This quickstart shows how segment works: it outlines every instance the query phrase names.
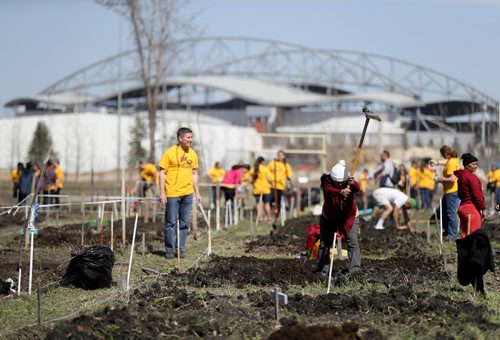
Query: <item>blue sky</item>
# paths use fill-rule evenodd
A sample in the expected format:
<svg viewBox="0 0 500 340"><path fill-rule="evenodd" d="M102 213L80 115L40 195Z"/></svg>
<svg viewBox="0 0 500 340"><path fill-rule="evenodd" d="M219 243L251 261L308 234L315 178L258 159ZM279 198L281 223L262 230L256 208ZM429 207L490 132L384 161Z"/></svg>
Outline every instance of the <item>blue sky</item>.
<svg viewBox="0 0 500 340"><path fill-rule="evenodd" d="M199 11L198 24L203 30L205 36L242 36L274 39L319 48L344 49L371 52L411 61L442 72L466 82L500 100L500 0L213 0L193 0L187 8L191 11ZM0 105L15 97L34 95L49 85L80 68L118 52L120 19L117 14L89 0L0 0ZM128 23L122 20L124 50L132 47Z"/></svg>

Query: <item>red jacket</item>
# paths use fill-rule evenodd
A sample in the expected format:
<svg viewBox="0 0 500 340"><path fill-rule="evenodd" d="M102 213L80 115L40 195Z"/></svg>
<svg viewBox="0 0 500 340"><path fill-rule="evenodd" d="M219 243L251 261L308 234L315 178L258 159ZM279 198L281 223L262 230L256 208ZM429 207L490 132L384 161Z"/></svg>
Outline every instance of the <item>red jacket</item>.
<svg viewBox="0 0 500 340"><path fill-rule="evenodd" d="M466 169L462 169L454 171L454 175L458 178L458 194L460 201L461 199L460 205L469 204L474 204L474 205L478 211L485 210L485 204L484 197L482 191L482 185L478 177L473 173Z"/></svg>
<svg viewBox="0 0 500 340"><path fill-rule="evenodd" d="M321 180L324 198L323 215L331 224L335 231L338 231L345 236L348 235L354 223L357 213L357 208L354 197L355 193L360 191L359 183L355 181L350 187L351 192L346 200L341 194L342 189L334 187L328 179L324 176L322 176Z"/></svg>

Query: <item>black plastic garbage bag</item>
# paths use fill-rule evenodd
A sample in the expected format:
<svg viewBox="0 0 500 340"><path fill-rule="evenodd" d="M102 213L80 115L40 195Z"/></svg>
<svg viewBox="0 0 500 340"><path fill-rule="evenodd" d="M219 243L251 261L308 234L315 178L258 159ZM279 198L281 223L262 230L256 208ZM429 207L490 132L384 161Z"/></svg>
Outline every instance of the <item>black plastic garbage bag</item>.
<svg viewBox="0 0 500 340"><path fill-rule="evenodd" d="M476 291L484 293L484 287L483 276L489 269L492 273L495 271L491 246L489 238L487 234L482 230L480 229L462 239L457 239L456 241L458 258L457 265L457 278L462 287L471 284L476 290Z"/></svg>
<svg viewBox="0 0 500 340"><path fill-rule="evenodd" d="M101 288L110 288L112 281L112 270L115 260L114 252L108 247L102 246L92 246L75 255L71 260L62 279L62 285L69 287L77 287L89 290Z"/></svg>

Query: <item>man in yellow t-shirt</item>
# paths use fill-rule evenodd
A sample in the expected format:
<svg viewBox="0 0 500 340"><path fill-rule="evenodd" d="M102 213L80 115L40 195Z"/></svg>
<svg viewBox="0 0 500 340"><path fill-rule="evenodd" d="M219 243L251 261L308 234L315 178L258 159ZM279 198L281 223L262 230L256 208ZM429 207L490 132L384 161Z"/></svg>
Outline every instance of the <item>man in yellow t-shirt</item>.
<svg viewBox="0 0 500 340"><path fill-rule="evenodd" d="M56 175L56 179L55 186L53 190L56 195L60 195L63 187L64 181L64 173L61 167L60 166L60 160L55 158L54 163L54 170ZM60 202L60 198L61 197L57 196L54 198L55 204L59 204Z"/></svg>
<svg viewBox="0 0 500 340"><path fill-rule="evenodd" d="M460 169L460 161L457 152L450 147L445 145L440 150L441 155L446 161L444 166L442 175L443 189L442 209L443 223L443 236L447 237L451 240L456 240L458 237L458 227L457 210L459 205L457 177L453 173L455 171Z"/></svg>
<svg viewBox="0 0 500 340"><path fill-rule="evenodd" d="M17 165L16 169L14 169L11 173L10 179L11 189L13 195L13 199L18 197L19 185L19 179L21 175L21 173L24 168L24 167L23 163L19 162Z"/></svg>
<svg viewBox="0 0 500 340"><path fill-rule="evenodd" d="M276 220L279 215L281 208L281 199L284 191L287 185L287 181L291 181L293 173L292 169L289 163L286 162L286 156L283 150L279 150L277 154L277 159L275 159L268 164L268 168L271 174L272 181L271 184L271 204L274 208L274 216Z"/></svg>
<svg viewBox="0 0 500 340"><path fill-rule="evenodd" d="M183 259L186 248L186 242L192 209L193 197L194 192L196 202L201 202L201 197L198 182L198 171L199 166L197 153L191 148L193 137L193 133L189 128L181 127L177 132L177 137L178 143L165 151L159 163L160 173L160 200L161 206L166 205L165 238L166 258L171 259L175 258L175 253L179 252L179 256ZM179 237L180 249L177 249L176 230L175 230L177 219L179 219Z"/></svg>
<svg viewBox="0 0 500 340"><path fill-rule="evenodd" d="M209 169L207 173L207 177L209 178L211 186L212 198L211 206L214 208L218 198L217 188L218 190L218 183L220 183L224 177L225 173L226 173L224 169L221 167L221 162L217 161L214 166L213 168Z"/></svg>
<svg viewBox="0 0 500 340"><path fill-rule="evenodd" d="M139 166L139 179L137 180L133 190L132 191L135 195L140 189L139 195L142 197L146 197L150 192L154 193L155 186L157 174L157 170L155 165L151 163L145 163L142 161L140 161Z"/></svg>

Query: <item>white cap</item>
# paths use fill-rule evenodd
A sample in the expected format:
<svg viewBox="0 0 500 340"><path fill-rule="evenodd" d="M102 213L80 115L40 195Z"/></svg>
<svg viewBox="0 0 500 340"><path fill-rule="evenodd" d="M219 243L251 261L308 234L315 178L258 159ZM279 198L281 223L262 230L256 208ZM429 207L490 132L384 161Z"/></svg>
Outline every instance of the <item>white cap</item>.
<svg viewBox="0 0 500 340"><path fill-rule="evenodd" d="M333 180L337 182L343 182L347 180L348 178L348 174L345 165L345 161L341 159L338 163L333 166L330 172L330 175Z"/></svg>

